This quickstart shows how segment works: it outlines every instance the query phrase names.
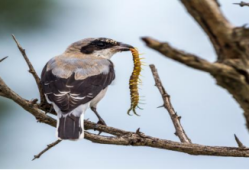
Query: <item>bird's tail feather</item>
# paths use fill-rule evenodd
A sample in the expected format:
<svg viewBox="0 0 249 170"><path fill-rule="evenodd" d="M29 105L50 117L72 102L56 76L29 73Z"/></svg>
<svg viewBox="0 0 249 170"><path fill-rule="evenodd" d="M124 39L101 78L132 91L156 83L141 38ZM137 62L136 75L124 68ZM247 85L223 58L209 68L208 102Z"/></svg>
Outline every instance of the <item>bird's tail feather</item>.
<svg viewBox="0 0 249 170"><path fill-rule="evenodd" d="M72 140L76 140L84 138L84 123L83 125L84 119L84 113L79 116L81 117L75 116L73 114L69 114L65 116L61 116L58 120L57 129L57 136L59 139L66 140L64 139Z"/></svg>

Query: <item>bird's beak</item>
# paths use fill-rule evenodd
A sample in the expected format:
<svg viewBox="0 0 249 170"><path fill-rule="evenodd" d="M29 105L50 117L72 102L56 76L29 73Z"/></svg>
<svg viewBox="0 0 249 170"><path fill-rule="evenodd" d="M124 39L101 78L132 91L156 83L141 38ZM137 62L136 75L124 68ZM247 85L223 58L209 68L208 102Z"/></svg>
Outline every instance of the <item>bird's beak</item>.
<svg viewBox="0 0 249 170"><path fill-rule="evenodd" d="M131 48L135 48L133 46L119 42L117 46L116 45L116 50L121 51L119 52L126 51L130 51Z"/></svg>

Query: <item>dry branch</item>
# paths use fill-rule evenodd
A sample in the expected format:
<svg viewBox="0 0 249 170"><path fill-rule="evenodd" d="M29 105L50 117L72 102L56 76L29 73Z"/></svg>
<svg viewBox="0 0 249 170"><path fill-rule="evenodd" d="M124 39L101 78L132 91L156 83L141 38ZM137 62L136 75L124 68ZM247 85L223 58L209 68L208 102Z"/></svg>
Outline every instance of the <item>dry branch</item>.
<svg viewBox="0 0 249 170"><path fill-rule="evenodd" d="M144 37L143 40L147 46L159 52L165 56L193 68L210 73L216 80L218 85L226 89L234 98L243 110L246 121L247 128L249 131L249 59L249 29L244 26L240 27L233 27L227 19L223 15L216 0L180 0L192 17L193 17L206 33L209 37L215 49L217 56L217 60L215 63L211 63L195 55L184 52L171 46L167 43L163 43L148 37Z"/></svg>
<svg viewBox="0 0 249 170"><path fill-rule="evenodd" d="M45 103L45 97L42 91L42 89L39 76L37 74L33 66L28 58L26 54L25 49L22 48L20 44L17 40L13 34L12 36L13 38L16 43L16 44L18 48L25 60L29 68L29 72L32 74L36 82L39 92L40 96L41 104Z"/></svg>
<svg viewBox="0 0 249 170"><path fill-rule="evenodd" d="M162 139L157 138L145 135L140 132L139 133L131 132L115 128L102 125L98 125L97 128L95 123L85 120L84 125L85 123L85 129L92 129L96 128L96 130L111 134L115 136L105 136L93 134L85 131L85 139L89 140L96 143L104 144L123 145L140 146L144 146L163 149L181 152L187 153L193 155L200 155L221 156L244 157L249 157L249 151L247 147L243 149L234 147L219 147L207 146L189 143L183 143ZM3 96L12 100L34 116L38 121L52 126L56 128L56 120L45 114L45 111L41 110L40 109L37 104L34 104L31 102L22 98L9 88L0 77L0 91L5 95Z"/></svg>
<svg viewBox="0 0 249 170"><path fill-rule="evenodd" d="M217 0L181 0L181 1L187 10L203 29L209 37L215 49L218 56L218 60L221 61L228 57L233 58L237 58L238 56L238 52L235 47L234 49L233 45L230 40L230 36L233 30L232 26L227 20L222 13L216 1ZM226 48L225 50L222 49Z"/></svg>
<svg viewBox="0 0 249 170"><path fill-rule="evenodd" d="M199 24L208 35L216 51L218 58L216 63L211 63L195 55L181 51L172 47L167 43L163 43L147 37L142 39L146 42L148 47L152 48L159 52L165 56L189 66L209 73L216 79L218 84L229 91L240 105L244 111L248 127L249 129L249 76L248 72L249 64L249 30L244 27L234 28L223 15L216 0L181 0L186 9ZM149 136L141 133L138 128L137 132L132 132L119 129L102 125L96 127L95 123L85 120L85 129L95 129L112 135L114 136L106 136L93 134L85 131L85 139L89 140L96 143L119 145L144 146L182 152L194 155L226 156L239 157L249 157L249 149L244 146L235 135L235 139L239 147L226 147L208 146L191 143L180 123L179 118L171 105L169 96L163 87L155 67L151 66L152 70L157 86L163 97L165 107L168 111L171 117L181 143ZM43 107L35 100L29 101L21 97L8 87L0 77L0 96L8 98L12 100L34 116L40 122L56 127L56 120L44 113L49 112L49 107ZM34 77L40 93L41 103L45 102L44 96L41 89L40 80L28 58L24 50L20 45L14 36L12 36L29 67L29 71ZM37 156L38 157L58 143L58 141L50 145ZM54 110L50 113L55 113Z"/></svg>
<svg viewBox="0 0 249 170"><path fill-rule="evenodd" d="M215 75L218 74L226 76L235 78L237 76L237 72L232 67L219 63L211 63L193 54L187 53L183 51L177 49L169 45L168 43L164 42L160 42L152 38L148 37L143 37L142 39L146 44L149 47L159 52L165 56L165 57L170 58L181 63L196 69L204 71Z"/></svg>
<svg viewBox="0 0 249 170"><path fill-rule="evenodd" d="M240 7L249 6L249 3L241 1L240 3L233 3L233 4L238 5L242 6Z"/></svg>
<svg viewBox="0 0 249 170"><path fill-rule="evenodd" d="M32 161L36 159L38 159L46 152L53 147L61 142L61 140L56 140L56 141L48 145L47 146L47 147L38 154L33 156L35 157L33 158Z"/></svg>
<svg viewBox="0 0 249 170"><path fill-rule="evenodd" d="M177 135L182 143L191 143L191 141L185 132L180 122L180 116L178 116L173 107L170 100L170 96L167 92L163 86L159 76L156 68L155 65L151 64L150 67L155 81L155 85L159 90L160 94L161 93L164 103L163 105L167 110L170 116L176 130L175 134Z"/></svg>

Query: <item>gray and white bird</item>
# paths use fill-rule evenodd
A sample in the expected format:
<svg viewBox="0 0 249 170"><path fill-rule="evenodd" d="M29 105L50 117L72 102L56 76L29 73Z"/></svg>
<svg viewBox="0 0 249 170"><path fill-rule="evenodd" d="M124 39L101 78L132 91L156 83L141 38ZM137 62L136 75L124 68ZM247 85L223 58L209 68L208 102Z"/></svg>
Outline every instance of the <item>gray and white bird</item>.
<svg viewBox="0 0 249 170"><path fill-rule="evenodd" d="M84 115L86 110L89 106L99 119L98 123L107 125L98 113L96 108L98 103L104 96L108 87L115 78L114 66L110 59L116 52L129 51L132 46L115 41L111 39L103 38L88 38L74 43L69 46L64 53L51 59L44 67L41 76L42 88L48 102L52 104L58 118L56 134L59 139L64 139L75 140L84 138Z"/></svg>

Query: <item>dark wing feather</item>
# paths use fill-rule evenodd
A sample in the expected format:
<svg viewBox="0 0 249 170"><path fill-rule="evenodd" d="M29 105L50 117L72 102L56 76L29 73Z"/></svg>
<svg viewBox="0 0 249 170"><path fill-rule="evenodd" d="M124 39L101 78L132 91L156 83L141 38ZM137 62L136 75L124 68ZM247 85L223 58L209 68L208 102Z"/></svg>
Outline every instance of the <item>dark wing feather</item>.
<svg viewBox="0 0 249 170"><path fill-rule="evenodd" d="M102 73L98 75L96 75L86 78L82 80L76 80L75 77L75 73L74 73L69 77L67 79L58 77L53 74L52 70L46 71L47 64L44 68L42 72L41 79L42 87L44 92L49 100L57 105L63 113L67 113L71 111L77 107L82 104L84 104L90 101L95 97L113 81L115 77L114 68L112 63L110 60L109 71L107 74Z"/></svg>

